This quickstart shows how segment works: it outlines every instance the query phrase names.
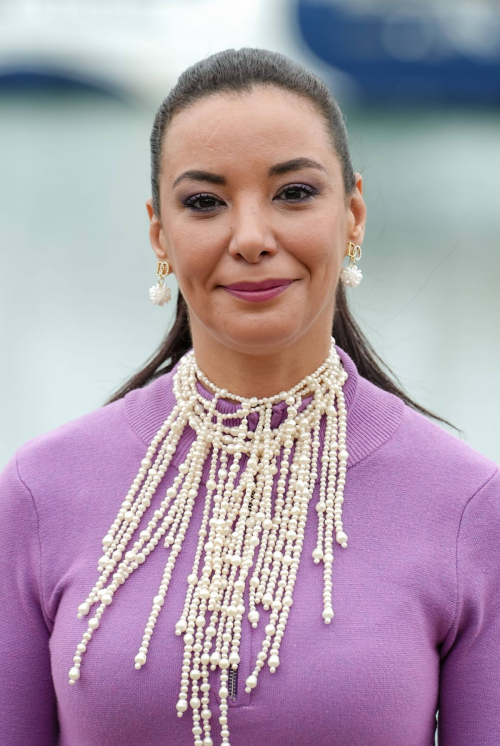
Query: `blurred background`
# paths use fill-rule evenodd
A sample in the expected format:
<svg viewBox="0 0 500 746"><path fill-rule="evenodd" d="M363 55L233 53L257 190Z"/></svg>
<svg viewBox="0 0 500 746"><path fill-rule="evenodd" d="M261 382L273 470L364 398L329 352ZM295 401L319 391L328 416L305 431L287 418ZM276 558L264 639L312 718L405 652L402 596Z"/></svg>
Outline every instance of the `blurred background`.
<svg viewBox="0 0 500 746"><path fill-rule="evenodd" d="M364 280L358 289L349 291L352 310L374 347L414 399L463 430L463 441L500 463L499 421L500 221L500 8L498 2L453 0L255 0L245 3L223 0L0 0L0 351L0 469L23 442L97 408L151 357L167 330L176 301L162 308L151 305L147 291L156 281L156 258L150 248L145 200L150 196L149 137L155 111L185 67L221 49L254 46L283 52L310 68L327 82L345 114L355 169L363 174L369 221L360 264Z"/></svg>

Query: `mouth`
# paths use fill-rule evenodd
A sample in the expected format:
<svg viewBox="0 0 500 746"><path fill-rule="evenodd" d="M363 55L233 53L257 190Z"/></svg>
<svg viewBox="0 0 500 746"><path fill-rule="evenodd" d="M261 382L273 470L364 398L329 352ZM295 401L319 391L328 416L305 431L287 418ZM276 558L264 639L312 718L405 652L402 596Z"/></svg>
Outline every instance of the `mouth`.
<svg viewBox="0 0 500 746"><path fill-rule="evenodd" d="M232 295L250 302L263 302L271 299L284 292L295 280L280 278L274 278L258 282L242 282L229 285L221 285L222 288Z"/></svg>

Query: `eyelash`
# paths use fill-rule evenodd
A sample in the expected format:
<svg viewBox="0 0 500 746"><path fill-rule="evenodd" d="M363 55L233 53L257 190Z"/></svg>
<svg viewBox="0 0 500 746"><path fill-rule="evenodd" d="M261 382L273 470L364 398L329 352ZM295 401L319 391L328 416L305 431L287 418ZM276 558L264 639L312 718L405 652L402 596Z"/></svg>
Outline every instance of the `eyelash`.
<svg viewBox="0 0 500 746"><path fill-rule="evenodd" d="M319 193L319 190L304 184L296 183L287 186L278 193L281 194L290 190L298 190L306 192L307 196L302 198L286 200L277 200L280 201L295 203L302 203L308 201ZM216 210L217 206L203 207L205 208L194 207L194 204L198 199L207 198L219 201L213 194L207 193L198 193L191 196L181 205L198 213L212 212Z"/></svg>

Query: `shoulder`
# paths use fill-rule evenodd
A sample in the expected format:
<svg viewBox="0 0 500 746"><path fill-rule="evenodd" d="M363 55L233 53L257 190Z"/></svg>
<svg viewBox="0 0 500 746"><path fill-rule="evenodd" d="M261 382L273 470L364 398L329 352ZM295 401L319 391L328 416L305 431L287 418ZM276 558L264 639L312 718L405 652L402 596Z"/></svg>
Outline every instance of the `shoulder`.
<svg viewBox="0 0 500 746"><path fill-rule="evenodd" d="M85 414L31 439L25 442L18 451L24 459L35 456L44 458L58 451L62 448L64 452L69 452L76 447L84 449L84 454L94 453L106 441L117 437L128 430L132 431L139 440L143 439L144 431L149 434L152 428L159 427L166 418L175 401L173 390L173 369L141 387L128 392L124 397Z"/></svg>
<svg viewBox="0 0 500 746"><path fill-rule="evenodd" d="M118 401L92 411L26 441L14 452L0 474L0 498L2 505L2 513L6 521L16 521L15 516L31 515L34 522L29 524L33 530L41 520L46 530L48 524L53 525L59 530L65 521L69 522L80 510L92 512L94 504L100 497L102 486L110 483L106 470L112 469L119 451L116 444L129 439L129 430L123 415L123 400ZM130 430L130 434L141 447L137 437Z"/></svg>
<svg viewBox="0 0 500 746"><path fill-rule="evenodd" d="M38 453L47 452L62 446L70 445L76 441L81 442L89 438L97 437L110 426L116 423L122 415L123 405L123 398L110 404L85 413L54 428L31 438L24 442L19 450L26 454L36 450Z"/></svg>
<svg viewBox="0 0 500 746"><path fill-rule="evenodd" d="M407 454L414 453L416 458L424 459L427 467L435 472L439 471L441 479L457 479L458 475L469 476L480 480L490 478L499 468L498 464L491 460L453 432L448 430L442 425L410 407L405 404L403 417L400 429L399 436L402 447Z"/></svg>
<svg viewBox="0 0 500 746"><path fill-rule="evenodd" d="M445 496L463 507L466 501L493 477L499 468L498 464L481 453L445 426L415 410L398 397L381 389L360 375L353 410L353 426L356 438L353 449L355 456L361 455L354 464L363 464L364 468L384 471L392 476L393 481L401 486L406 485L408 491L415 490L421 498L426 490L434 497Z"/></svg>
<svg viewBox="0 0 500 746"><path fill-rule="evenodd" d="M404 404L402 422L396 433L393 454L395 466L400 468L405 475L409 485L420 494L427 491L429 499L436 504L440 502L449 509L453 506L460 517L474 496L492 492L495 496L497 513L500 508L499 465L480 452L452 431L447 430L444 426ZM479 496L476 503L482 500Z"/></svg>
<svg viewBox="0 0 500 746"><path fill-rule="evenodd" d="M398 397L380 389L365 379L360 379L356 401L360 407L357 439L369 443L364 456L357 461L349 472L348 481L359 505L366 505L368 510L374 505L398 541L407 541L406 546L425 548L426 556L431 557L448 582L455 586L457 557L463 558L467 542L490 555L498 542L500 526L500 469L498 464L485 456L444 426L415 410ZM377 445L371 444L371 430L377 432L385 427L384 440ZM488 525L488 550L479 536ZM366 390L370 396L360 395L360 390Z"/></svg>
<svg viewBox="0 0 500 746"><path fill-rule="evenodd" d="M29 483L42 484L52 483L58 475L74 478L79 476L88 478L89 465L98 470L100 465L106 463L127 462L129 458L142 458L141 454L144 450L144 442L148 444L168 415L174 398L172 388L172 372L161 376L139 389L134 389L119 400L98 408L42 434L29 439L18 448L13 458L17 459L20 476Z"/></svg>
<svg viewBox="0 0 500 746"><path fill-rule="evenodd" d="M12 456L17 462L20 477L28 484L50 484L63 474L72 474L77 478L87 472L86 464L91 463L97 464L103 458L116 456L118 442L125 444L131 439L139 442L137 436L131 431L126 418L124 408L125 400L124 398L89 412L24 442Z"/></svg>

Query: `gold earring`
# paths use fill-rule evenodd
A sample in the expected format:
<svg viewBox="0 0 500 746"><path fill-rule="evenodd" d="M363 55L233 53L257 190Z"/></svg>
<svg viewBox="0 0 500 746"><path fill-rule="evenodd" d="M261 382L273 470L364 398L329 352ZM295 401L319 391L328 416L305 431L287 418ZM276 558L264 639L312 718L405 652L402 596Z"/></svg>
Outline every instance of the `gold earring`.
<svg viewBox="0 0 500 746"><path fill-rule="evenodd" d="M352 287L357 287L360 283L362 279L362 271L356 266L356 262L360 259L362 254L360 246L348 241L348 247L347 256L349 256L349 267L343 267L340 274L340 280L345 286Z"/></svg>
<svg viewBox="0 0 500 746"><path fill-rule="evenodd" d="M164 278L169 274L170 266L167 261L159 261L157 267L157 271L156 273L159 278L156 285L152 286L149 291L149 295L150 299L153 304L161 306L167 303L171 300L171 291L164 283Z"/></svg>

